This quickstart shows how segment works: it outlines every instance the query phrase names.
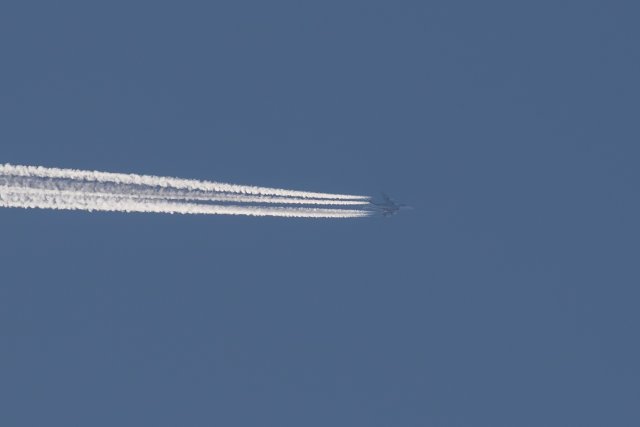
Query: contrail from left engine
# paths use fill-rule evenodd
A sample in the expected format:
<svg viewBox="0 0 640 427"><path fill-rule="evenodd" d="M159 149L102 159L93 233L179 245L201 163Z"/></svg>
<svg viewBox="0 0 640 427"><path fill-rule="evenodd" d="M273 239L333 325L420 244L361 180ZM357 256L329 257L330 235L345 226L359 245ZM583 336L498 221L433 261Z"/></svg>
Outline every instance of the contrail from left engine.
<svg viewBox="0 0 640 427"><path fill-rule="evenodd" d="M210 215L215 214L313 218L356 218L369 216L371 211L357 207L369 204L366 197L324 193L317 193L259 187L247 187L255 190L245 192L237 191L237 187L227 183L217 191L206 182L136 175L130 180L122 178L128 175L23 166L0 165L0 207L7 207L99 211L198 214Z"/></svg>
<svg viewBox="0 0 640 427"><path fill-rule="evenodd" d="M368 200L368 197L351 195L311 192L252 186L240 185L198 180L133 174L128 174L70 169L66 169L5 164L0 166L0 175L17 176L50 179L65 179L79 181L147 186L213 192L233 193L247 195L256 195L329 199L360 200Z"/></svg>

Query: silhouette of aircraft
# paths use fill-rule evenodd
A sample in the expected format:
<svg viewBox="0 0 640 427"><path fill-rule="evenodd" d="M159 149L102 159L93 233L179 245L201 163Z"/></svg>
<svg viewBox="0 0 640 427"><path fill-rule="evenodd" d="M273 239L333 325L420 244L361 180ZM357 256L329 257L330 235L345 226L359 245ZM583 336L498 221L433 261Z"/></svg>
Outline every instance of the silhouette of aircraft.
<svg viewBox="0 0 640 427"><path fill-rule="evenodd" d="M404 210L413 209L409 205L397 203L387 195L385 193L381 193L382 201L378 202L371 200L370 204L374 206L374 209L378 211L381 215L385 217L392 216L398 213L399 211Z"/></svg>

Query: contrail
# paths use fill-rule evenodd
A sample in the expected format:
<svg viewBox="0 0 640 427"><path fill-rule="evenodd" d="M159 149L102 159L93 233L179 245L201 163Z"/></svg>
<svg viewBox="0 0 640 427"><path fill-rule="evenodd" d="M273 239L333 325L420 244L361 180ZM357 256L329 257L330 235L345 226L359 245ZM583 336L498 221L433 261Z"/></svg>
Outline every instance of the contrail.
<svg viewBox="0 0 640 427"><path fill-rule="evenodd" d="M65 179L79 181L145 186L180 189L196 191L232 193L247 195L293 197L315 199L352 200L368 200L367 196L363 196L297 191L273 188L238 185L198 180L146 175L128 174L78 170L30 166L21 166L6 164L0 166L0 176L15 176L52 179Z"/></svg>
<svg viewBox="0 0 640 427"><path fill-rule="evenodd" d="M27 188L47 190L79 192L87 194L125 194L131 197L138 197L173 200L252 203L304 205L324 205L347 206L367 205L370 203L364 199L358 200L315 199L294 197L245 195L240 194L219 192L206 192L198 190L184 190L178 189L114 183L80 181L67 179L0 175L0 186L16 188Z"/></svg>
<svg viewBox="0 0 640 427"><path fill-rule="evenodd" d="M5 164L0 166L0 207L9 207L101 211L169 213L192 214L213 214L321 218L353 218L369 216L371 211L357 207L370 204L366 196L309 192L261 187L255 187L167 177L74 170Z"/></svg>
<svg viewBox="0 0 640 427"><path fill-rule="evenodd" d="M21 188L0 187L0 207L30 208L72 210L126 212L168 213L173 214L200 214L209 215L218 214L235 215L313 218L355 218L369 216L370 212L362 210L279 207L265 206L223 205L202 204L139 198L132 198L126 195L100 195Z"/></svg>

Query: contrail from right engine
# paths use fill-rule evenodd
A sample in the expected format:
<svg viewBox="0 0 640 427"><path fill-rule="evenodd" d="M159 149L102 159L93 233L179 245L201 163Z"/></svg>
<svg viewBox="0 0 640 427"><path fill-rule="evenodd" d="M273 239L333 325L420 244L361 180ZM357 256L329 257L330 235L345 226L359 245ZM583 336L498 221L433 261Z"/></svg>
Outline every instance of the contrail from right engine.
<svg viewBox="0 0 640 427"><path fill-rule="evenodd" d="M159 213L180 214L227 215L268 216L296 218L356 218L369 216L371 212L364 210L331 209L325 208L305 208L235 205L222 205L191 203L133 197L127 195L89 194L75 192L21 188L0 187L0 207L29 208L69 210Z"/></svg>

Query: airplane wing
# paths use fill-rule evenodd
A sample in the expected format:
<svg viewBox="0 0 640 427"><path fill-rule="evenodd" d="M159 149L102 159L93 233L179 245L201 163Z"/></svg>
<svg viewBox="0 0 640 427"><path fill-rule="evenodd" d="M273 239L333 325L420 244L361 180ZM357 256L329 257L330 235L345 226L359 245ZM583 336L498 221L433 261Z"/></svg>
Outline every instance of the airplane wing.
<svg viewBox="0 0 640 427"><path fill-rule="evenodd" d="M396 205L395 204L395 203L388 195L383 192L381 192L381 195L385 202L385 203L390 204Z"/></svg>

